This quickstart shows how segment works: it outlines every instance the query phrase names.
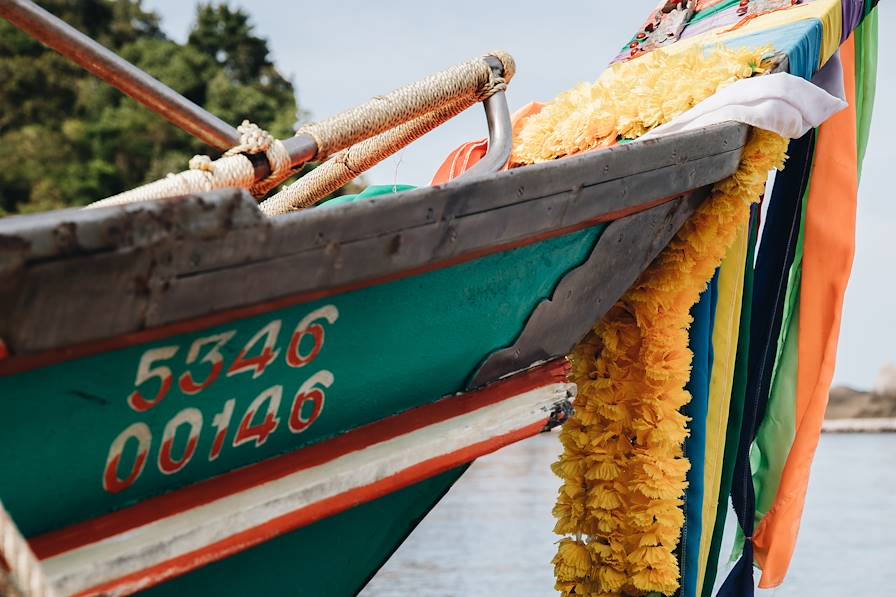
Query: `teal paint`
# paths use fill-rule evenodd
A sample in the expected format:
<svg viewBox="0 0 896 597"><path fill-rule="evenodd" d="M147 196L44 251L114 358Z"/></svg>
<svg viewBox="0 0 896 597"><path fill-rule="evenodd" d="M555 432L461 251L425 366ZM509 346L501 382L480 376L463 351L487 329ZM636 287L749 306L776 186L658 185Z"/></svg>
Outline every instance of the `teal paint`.
<svg viewBox="0 0 896 597"><path fill-rule="evenodd" d="M0 496L26 537L39 534L131 505L143 499L329 438L359 426L422 405L463 389L471 374L489 353L513 343L537 303L549 296L562 276L587 258L603 227L597 227L439 270L139 346L76 360L0 379L0 463ZM201 383L212 367L200 362L212 347L202 346L195 364L185 367L185 359L194 340L231 331L235 335L220 349L225 371L249 339L273 320L282 320L276 359L257 380L248 373L220 377L199 395L185 396L177 387L177 378L186 369ZM153 437L144 469L133 485L112 495L103 489L103 472L112 442L123 430L136 423L144 423ZM178 347L175 357L161 362L172 368L175 386L158 405L140 414L127 405L141 357L147 350L167 346ZM159 472L159 453L166 424L186 409L203 418L193 456L181 471L168 475ZM301 368L288 367L284 358L293 329L307 314L329 304L339 310L334 323L323 322L324 343L316 359ZM256 397L278 384L282 389L278 425L262 445L231 445L241 418ZM334 376L319 417L304 432L293 434L286 425L294 394L307 378L326 370ZM232 418L218 459L208 460L216 430L212 424L229 400L233 400ZM184 454L190 429L186 422L175 433L171 453L175 460ZM119 467L124 477L137 456L137 440L126 442ZM140 386L141 392L153 397L160 384L154 379ZM314 341L305 336L300 348L307 353ZM264 419L262 411L253 418L255 424ZM302 412L308 417L310 404Z"/></svg>
<svg viewBox="0 0 896 597"><path fill-rule="evenodd" d="M191 595L213 595L220 597L253 595L311 597L346 597L356 595L465 470L465 465L272 540L261 545L168 582L142 593L147 597L161 597Z"/></svg>

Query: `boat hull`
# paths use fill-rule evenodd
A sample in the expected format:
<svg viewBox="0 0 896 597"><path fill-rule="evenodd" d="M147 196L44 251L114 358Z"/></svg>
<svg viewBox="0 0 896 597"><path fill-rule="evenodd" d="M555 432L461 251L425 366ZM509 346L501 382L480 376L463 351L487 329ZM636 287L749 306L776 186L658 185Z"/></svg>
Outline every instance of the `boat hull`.
<svg viewBox="0 0 896 597"><path fill-rule="evenodd" d="M0 220L0 405L4 414L0 439L0 496L61 594L128 594L169 583L186 591L237 573L252 562L275 558L285 576L257 578L260 587L296 585L288 570L302 577L317 574L318 559L299 563L282 550L340 554L346 529L379 543L358 547L359 563L322 594L347 594L358 590L445 490L467 462L562 421L576 388L565 382L565 355L631 284L708 194L709 185L733 173L746 139L746 126L731 124L481 178L272 219L263 219L251 197L237 190L86 212L74 210Z"/></svg>

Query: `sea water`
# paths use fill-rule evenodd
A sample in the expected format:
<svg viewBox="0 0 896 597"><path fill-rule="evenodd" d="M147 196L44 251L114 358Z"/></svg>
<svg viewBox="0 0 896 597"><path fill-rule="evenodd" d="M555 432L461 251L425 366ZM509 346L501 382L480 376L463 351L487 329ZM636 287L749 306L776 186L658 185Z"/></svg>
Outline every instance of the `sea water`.
<svg viewBox="0 0 896 597"><path fill-rule="evenodd" d="M476 462L426 518L360 594L364 597L396 597L403 596L462 597L509 595L520 597L554 595L551 563L557 538L551 532L554 522L550 513L559 483L548 468L561 450L556 433L542 435L508 447ZM888 596L896 593L896 434L843 434L822 436L813 468L800 536L789 574L781 588L758 592L763 597L823 597ZM730 543L734 521L729 520L726 544Z"/></svg>

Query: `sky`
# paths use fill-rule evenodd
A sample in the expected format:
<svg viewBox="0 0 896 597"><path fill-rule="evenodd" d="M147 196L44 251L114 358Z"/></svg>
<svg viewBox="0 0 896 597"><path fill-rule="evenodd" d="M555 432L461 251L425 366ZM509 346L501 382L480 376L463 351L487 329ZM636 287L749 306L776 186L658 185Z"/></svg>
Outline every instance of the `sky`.
<svg viewBox="0 0 896 597"><path fill-rule="evenodd" d="M515 59L518 69L507 93L511 111L533 100L547 100L581 81L593 81L655 6L657 0L534 3L529 0L453 0L449 5L416 0L303 2L281 0L230 1L250 14L257 33L268 39L274 63L296 86L299 105L314 118L324 118L444 68L495 49L507 50ZM896 310L893 305L896 289L896 205L888 184L888 167L896 167L896 151L887 139L896 134L896 9L891 2L880 3L880 36L876 107L859 191L856 254L851 281L846 295L834 383L869 389L883 364L896 361ZM427 184L444 157L461 142L486 137L485 118L477 105L368 172L364 179L370 184ZM163 30L175 40L184 41L195 13L195 0L144 0L144 6L161 14Z"/></svg>

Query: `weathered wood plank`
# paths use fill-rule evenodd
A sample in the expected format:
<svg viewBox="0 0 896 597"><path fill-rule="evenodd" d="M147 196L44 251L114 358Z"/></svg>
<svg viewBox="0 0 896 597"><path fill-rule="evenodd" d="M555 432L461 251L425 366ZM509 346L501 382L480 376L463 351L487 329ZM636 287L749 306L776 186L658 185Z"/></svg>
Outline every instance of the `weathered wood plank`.
<svg viewBox="0 0 896 597"><path fill-rule="evenodd" d="M492 246L514 243L559 229L572 227L644 202L660 199L670 193L679 193L719 180L719 173L736 167L740 154L736 151L702 159L686 166L670 167L517 204L432 223L370 238L336 243L295 254L176 278L164 294L157 297L159 318L147 321L152 325L160 325L188 317L266 300L275 297L327 289L393 274L407 269L450 259Z"/></svg>
<svg viewBox="0 0 896 597"><path fill-rule="evenodd" d="M273 223L270 240L263 253L265 258L293 254L317 247L397 233L409 227L450 220L512 205L522 204L556 195L572 195L589 188L617 181L615 188L626 189L628 178L656 171L663 176L691 162L703 163L699 168L712 180L680 188L678 192L719 180L732 173L746 139L747 129L745 125L730 123L701 131L640 142L542 164L538 164L472 180L460 179L444 185L404 192L398 198L377 198L325 209L310 210L277 218ZM617 201L616 209L637 205L642 199L633 187L626 193L610 192L611 186L603 186L602 201ZM724 173L709 171L701 159L723 154L735 156L734 165L727 161ZM216 257L217 250L195 271L235 264ZM243 261L256 260L261 255L252 248L246 248L253 254Z"/></svg>
<svg viewBox="0 0 896 597"><path fill-rule="evenodd" d="M634 144L480 178L404 193L400 197L368 200L327 209L311 210L272 220L263 218L253 200L242 191L219 191L201 196L93 210L72 210L0 219L0 337L12 352L21 354L109 337L299 293L327 290L390 276L498 248L609 217L656 200L718 181L736 170L747 127L731 123L695 133Z"/></svg>

